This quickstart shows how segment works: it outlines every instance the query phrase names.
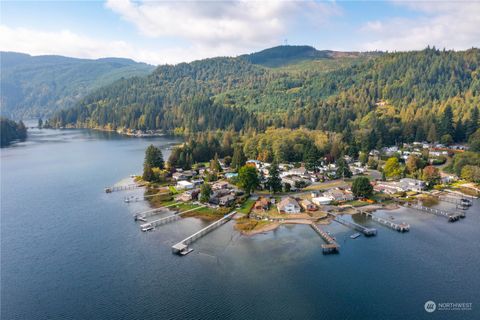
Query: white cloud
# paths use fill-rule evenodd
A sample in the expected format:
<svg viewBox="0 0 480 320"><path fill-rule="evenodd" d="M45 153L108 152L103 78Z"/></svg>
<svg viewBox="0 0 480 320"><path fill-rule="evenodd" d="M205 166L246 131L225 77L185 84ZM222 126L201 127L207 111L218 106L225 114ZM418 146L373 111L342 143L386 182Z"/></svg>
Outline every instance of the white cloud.
<svg viewBox="0 0 480 320"><path fill-rule="evenodd" d="M208 56L207 52L187 50L183 48L175 47L159 50L151 50L139 48L131 44L124 41L109 41L102 39L98 39L78 34L68 30L63 30L56 32L47 32L23 28L11 28L4 25L0 25L0 50L28 53L32 55L43 55L50 54L61 55L80 58L89 58L93 59L107 57L123 57L153 64L175 63L194 60L200 55L204 58Z"/></svg>
<svg viewBox="0 0 480 320"><path fill-rule="evenodd" d="M439 48L456 49L461 50L480 45L480 2L429 1L416 2L400 1L394 3L399 6L404 6L420 15L414 18L398 18L383 20L370 21L364 25L361 31L365 36L374 39L364 43L360 48L364 50L396 50L400 51L422 49L429 45Z"/></svg>
<svg viewBox="0 0 480 320"><path fill-rule="evenodd" d="M49 31L27 28L13 28L0 24L0 49L6 51L15 51L28 53L33 55L54 54L83 58L124 57L153 64L176 63L217 56L234 56L280 44L288 32L297 24L306 24L309 28L320 26L331 16L339 14L340 10L335 3L320 3L313 0L297 1L252 1L246 0L224 1L151 1L135 2L128 0L107 0L106 7L119 15L134 26L140 33L137 39L122 40L102 39L77 33L70 30Z"/></svg>
<svg viewBox="0 0 480 320"><path fill-rule="evenodd" d="M268 46L279 43L293 23L306 19L311 24L323 23L331 15L339 14L339 10L335 3L321 3L314 1L250 1L246 0L234 1L182 1L166 2L162 1L148 2L135 2L128 0L108 0L106 6L137 27L141 34L152 38L161 37L173 37L181 39L198 48L204 48L208 47L229 54L233 54L249 49Z"/></svg>

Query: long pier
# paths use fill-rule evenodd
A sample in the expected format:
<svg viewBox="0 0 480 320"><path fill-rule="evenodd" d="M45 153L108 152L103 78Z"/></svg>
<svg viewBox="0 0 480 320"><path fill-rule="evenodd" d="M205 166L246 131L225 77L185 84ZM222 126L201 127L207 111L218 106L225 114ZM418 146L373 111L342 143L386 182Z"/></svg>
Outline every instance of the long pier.
<svg viewBox="0 0 480 320"><path fill-rule="evenodd" d="M144 223L144 224L140 225L141 230L144 231L152 231L154 228L167 223L175 221L180 219L182 214L197 210L201 208L205 207L205 205L200 205L200 206L187 210L188 211L178 212L173 214L159 219ZM147 221L143 218L137 218L137 220L143 221Z"/></svg>
<svg viewBox="0 0 480 320"><path fill-rule="evenodd" d="M387 219L382 218L375 215L373 213L360 210L357 210L361 213L364 214L368 217L369 217L374 221L386 226L399 232L406 232L410 230L410 225L405 223L401 223L399 224Z"/></svg>
<svg viewBox="0 0 480 320"><path fill-rule="evenodd" d="M334 213L330 212L327 213L331 215L332 215L337 222L353 229L362 233L366 236L375 236L377 233L377 229L373 228L368 228L352 221L347 220L342 218L338 215Z"/></svg>
<svg viewBox="0 0 480 320"><path fill-rule="evenodd" d="M216 228L222 225L230 220L237 212L233 211L220 219L212 223L206 227L200 230L188 237L176 244L172 246L172 253L181 255L185 255L192 251L188 246L190 244L207 234Z"/></svg>
<svg viewBox="0 0 480 320"><path fill-rule="evenodd" d="M153 216L159 213L159 211L162 211L171 207L180 204L177 202L175 203L157 208L144 211L136 213L134 216L134 219L135 221L144 219L148 217Z"/></svg>
<svg viewBox="0 0 480 320"><path fill-rule="evenodd" d="M465 217L465 213L463 212L451 212L439 209L426 207L421 205L408 203L407 205L403 204L402 206L409 208L412 208L420 211L429 213L441 216L447 217L449 222L454 222L460 219Z"/></svg>
<svg viewBox="0 0 480 320"><path fill-rule="evenodd" d="M324 254L338 252L340 245L327 233L319 227L316 225L312 223L310 225L315 232L320 235L320 236L326 243L327 244L322 244L322 250Z"/></svg>
<svg viewBox="0 0 480 320"><path fill-rule="evenodd" d="M106 193L110 193L120 191L131 190L141 188L145 186L143 185L134 184L130 184L128 185L124 185L107 187L104 189Z"/></svg>

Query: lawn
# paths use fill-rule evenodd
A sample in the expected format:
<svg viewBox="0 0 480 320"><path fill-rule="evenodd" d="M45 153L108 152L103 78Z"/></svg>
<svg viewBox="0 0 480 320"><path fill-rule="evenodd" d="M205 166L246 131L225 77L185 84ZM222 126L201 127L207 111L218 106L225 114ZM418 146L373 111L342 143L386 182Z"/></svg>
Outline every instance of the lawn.
<svg viewBox="0 0 480 320"><path fill-rule="evenodd" d="M255 203L255 200L251 199L248 199L241 205L242 206L235 211L246 214L249 214L251 210Z"/></svg>
<svg viewBox="0 0 480 320"><path fill-rule="evenodd" d="M346 204L350 205L354 207L359 207L369 205L369 203L365 201L355 200L351 200L353 201L349 201L344 204Z"/></svg>

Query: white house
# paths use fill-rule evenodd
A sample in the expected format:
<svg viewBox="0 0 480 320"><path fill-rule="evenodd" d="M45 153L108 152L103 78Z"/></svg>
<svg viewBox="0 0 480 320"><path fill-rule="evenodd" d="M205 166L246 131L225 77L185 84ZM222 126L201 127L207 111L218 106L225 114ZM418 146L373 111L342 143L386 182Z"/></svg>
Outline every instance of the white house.
<svg viewBox="0 0 480 320"><path fill-rule="evenodd" d="M327 197L314 197L316 198L312 198L312 202L315 204L319 206L323 205L327 205L331 203L332 199Z"/></svg>
<svg viewBox="0 0 480 320"><path fill-rule="evenodd" d="M277 204L277 208L280 213L284 213L293 214L300 213L301 209L299 204L298 203L294 198L290 197L285 197Z"/></svg>
<svg viewBox="0 0 480 320"><path fill-rule="evenodd" d="M183 180L179 181L178 181L175 187L177 188L175 189L182 190L192 189L194 188L194 184L191 182Z"/></svg>
<svg viewBox="0 0 480 320"><path fill-rule="evenodd" d="M425 182L421 180L414 179L408 178L402 178L404 179L400 179L400 183L404 186L404 189L418 192L424 190L425 188Z"/></svg>

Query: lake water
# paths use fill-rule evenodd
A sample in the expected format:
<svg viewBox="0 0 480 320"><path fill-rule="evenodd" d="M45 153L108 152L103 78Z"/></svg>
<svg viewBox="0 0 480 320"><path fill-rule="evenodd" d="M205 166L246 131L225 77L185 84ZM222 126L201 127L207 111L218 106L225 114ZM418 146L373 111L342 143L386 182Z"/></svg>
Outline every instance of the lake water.
<svg viewBox="0 0 480 320"><path fill-rule="evenodd" d="M163 226L153 232L142 233L132 217L134 212L148 208L144 202L125 204L123 198L136 192L104 193L103 188L141 171L144 149L150 144L160 145L167 156L166 147L176 142L167 138L129 138L111 134L81 130L30 130L30 137L26 142L1 150L1 319L380 319L480 319L480 205L478 200L467 213L467 218L455 223L448 223L446 219L405 209L379 214L394 215L397 221L405 221L411 224L411 232L401 234L368 221L364 224L378 229L378 237L350 239L351 230L335 223L324 228L336 236L342 248L338 255L322 255L320 246L323 242L309 226L284 226L274 232L246 238L234 232L231 221L193 244L194 251L184 258L171 254L172 245L205 225L201 220L189 218ZM473 303L470 311L436 311L430 314L425 311L424 304L429 300L437 302L460 302Z"/></svg>

